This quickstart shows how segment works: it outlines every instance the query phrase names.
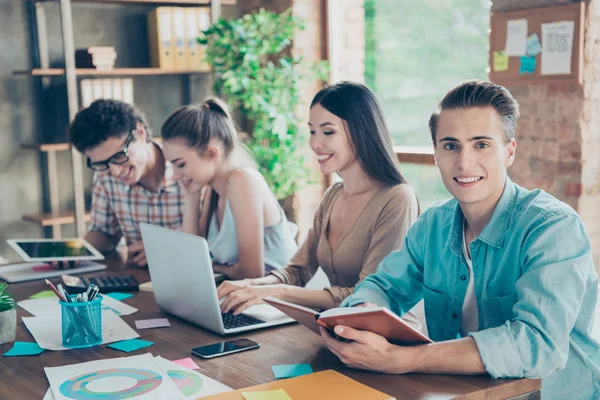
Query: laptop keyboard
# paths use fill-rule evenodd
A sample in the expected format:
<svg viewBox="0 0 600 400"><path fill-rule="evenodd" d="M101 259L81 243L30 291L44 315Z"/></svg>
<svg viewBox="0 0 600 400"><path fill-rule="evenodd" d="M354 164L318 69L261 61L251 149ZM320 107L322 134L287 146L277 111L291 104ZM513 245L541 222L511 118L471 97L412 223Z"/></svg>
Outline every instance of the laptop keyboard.
<svg viewBox="0 0 600 400"><path fill-rule="evenodd" d="M237 315L233 315L230 311L229 313L222 313L222 317L225 329L231 329L244 327L258 324L265 323L265 321L260 320L247 315L241 314Z"/></svg>

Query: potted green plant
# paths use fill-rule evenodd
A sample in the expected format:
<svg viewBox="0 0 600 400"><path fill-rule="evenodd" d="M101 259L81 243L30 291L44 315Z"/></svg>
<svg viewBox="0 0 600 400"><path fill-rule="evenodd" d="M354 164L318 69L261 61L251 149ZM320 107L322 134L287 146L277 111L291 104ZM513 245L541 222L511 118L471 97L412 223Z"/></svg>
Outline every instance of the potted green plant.
<svg viewBox="0 0 600 400"><path fill-rule="evenodd" d="M5 283L0 285L0 345L6 343L14 341L16 337L17 316L15 303L13 298L8 294L7 289L8 285Z"/></svg>
<svg viewBox="0 0 600 400"><path fill-rule="evenodd" d="M283 200L293 195L310 179L310 173L304 164L304 158L300 149L307 145L307 130L299 128L299 120L296 114L299 98L298 88L303 79L327 79L327 64L323 62L312 64L304 63L302 58L290 55L292 40L296 31L304 28L303 20L293 16L291 10L278 14L261 10L234 20L220 19L201 35L198 41L206 46L207 61L212 64L215 75L214 88L215 92L226 99L232 108L240 112L246 123L241 125L251 135L245 143L257 163L262 174L278 199Z"/></svg>

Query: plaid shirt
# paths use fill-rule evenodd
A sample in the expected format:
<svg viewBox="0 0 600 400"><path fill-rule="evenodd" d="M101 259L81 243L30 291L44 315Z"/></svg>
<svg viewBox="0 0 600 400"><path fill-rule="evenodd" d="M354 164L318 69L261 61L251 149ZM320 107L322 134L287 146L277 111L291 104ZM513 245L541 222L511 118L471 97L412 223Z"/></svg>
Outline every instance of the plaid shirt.
<svg viewBox="0 0 600 400"><path fill-rule="evenodd" d="M120 240L124 235L127 245L141 241L139 223L144 222L172 229L181 230L183 215L183 195L179 186L172 176L172 164L167 163L162 187L156 191L151 191L138 184L131 186L124 183L107 172L96 173L93 182L91 215L92 231L98 231Z"/></svg>

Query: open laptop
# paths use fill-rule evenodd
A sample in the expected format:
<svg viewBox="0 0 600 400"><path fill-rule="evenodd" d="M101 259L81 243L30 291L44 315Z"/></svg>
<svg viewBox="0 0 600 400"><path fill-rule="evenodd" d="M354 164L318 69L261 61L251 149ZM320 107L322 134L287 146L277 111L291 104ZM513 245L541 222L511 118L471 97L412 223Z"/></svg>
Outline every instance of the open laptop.
<svg viewBox="0 0 600 400"><path fill-rule="evenodd" d="M222 335L231 334L273 326L296 322L276 309L266 304L257 305L236 316L231 313L223 314L220 309L208 246L205 238L140 222L140 227L151 279L158 307L162 310Z"/></svg>

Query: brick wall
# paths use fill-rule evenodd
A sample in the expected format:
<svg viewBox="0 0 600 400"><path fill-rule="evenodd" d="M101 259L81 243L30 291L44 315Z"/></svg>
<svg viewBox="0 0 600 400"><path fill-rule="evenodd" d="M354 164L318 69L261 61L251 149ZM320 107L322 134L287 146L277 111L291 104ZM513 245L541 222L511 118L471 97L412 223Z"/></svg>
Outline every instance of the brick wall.
<svg viewBox="0 0 600 400"><path fill-rule="evenodd" d="M360 82L364 82L365 60L365 21L364 0L329 0L330 6L330 19L332 26L330 30L330 39L331 49L330 54L336 58L331 60L332 70L332 81L348 80Z"/></svg>
<svg viewBox="0 0 600 400"><path fill-rule="evenodd" d="M528 188L542 188L575 208L582 217L591 240L596 269L600 271L600 215L598 211L600 200L600 138L598 130L600 123L600 12L595 2L589 2L586 16L584 62L584 85L528 84L509 86L510 90L521 106L521 119L518 124L516 135L518 145L515 163L509 170L510 177L517 183ZM492 13L565 4L571 3L567 0L493 0Z"/></svg>

